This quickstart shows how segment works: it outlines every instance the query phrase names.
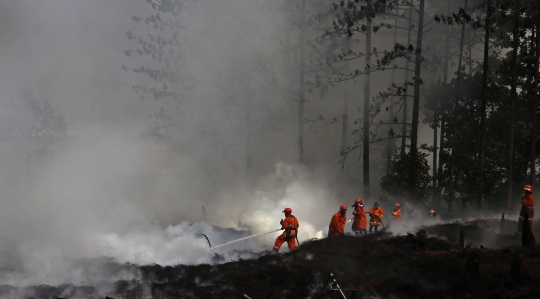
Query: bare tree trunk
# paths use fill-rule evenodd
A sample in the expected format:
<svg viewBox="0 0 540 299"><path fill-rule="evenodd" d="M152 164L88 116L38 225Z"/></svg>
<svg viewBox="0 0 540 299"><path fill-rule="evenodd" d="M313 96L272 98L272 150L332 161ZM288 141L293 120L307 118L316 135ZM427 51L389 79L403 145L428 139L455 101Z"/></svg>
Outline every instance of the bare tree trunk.
<svg viewBox="0 0 540 299"><path fill-rule="evenodd" d="M434 121L434 125L433 150L433 171L432 169L433 177L433 189L434 191L437 187L437 153L438 127L438 119ZM434 192L433 195L433 199L434 205L437 205L436 200L437 199L436 192Z"/></svg>
<svg viewBox="0 0 540 299"><path fill-rule="evenodd" d="M440 189L442 184L442 179L441 175L443 170L443 145L445 133L445 126L446 120L443 116L441 119L441 131L439 143L439 170L438 185ZM449 49L450 31L451 27L447 25L447 31L445 39L445 49L443 71L443 83L448 84L448 73L449 53ZM442 189L437 192L438 196L438 202L442 205L441 199L442 195ZM448 11L450 11L451 7L449 2Z"/></svg>
<svg viewBox="0 0 540 299"><path fill-rule="evenodd" d="M407 125L407 118L408 114L407 109L408 104L407 100L408 96L408 89L406 86L405 93L403 99L403 110L402 119L403 117L402 132L401 145L400 154L402 157L405 156L406 143ZM412 3L409 3L409 18L408 29L407 48L411 43L412 19ZM405 69L405 81L407 82L409 78L409 61L407 58Z"/></svg>
<svg viewBox="0 0 540 299"><path fill-rule="evenodd" d="M395 145L395 141L392 139L388 139L387 143L386 164L386 173L390 173L391 160L392 156L393 149ZM394 31L394 35L393 44L396 45L397 41L397 33L398 21L399 17L397 16L395 18ZM389 123L393 123L394 111L394 106L392 101L389 110ZM395 67L392 70L392 84L395 84ZM396 10L396 15L400 15L399 14L399 9L398 7L399 1L395 0ZM393 130L394 125L389 125L389 130ZM389 135L390 138L394 136Z"/></svg>
<svg viewBox="0 0 540 299"><path fill-rule="evenodd" d="M512 75L511 90L510 121L509 155L508 162L508 185L507 202L507 206L510 207L512 199L513 175L513 165L514 143L514 134L515 112L515 106L517 95L517 55L519 40L519 34L518 36L519 26L518 22L519 20L519 13L518 8L517 1L514 1L514 24L513 41L512 64Z"/></svg>
<svg viewBox="0 0 540 299"><path fill-rule="evenodd" d="M456 151L457 139L457 116L459 108L459 92L461 76L461 69L463 57L464 35L465 28L465 24L463 21L462 25L460 45L460 53L459 55L458 66L456 84L455 88L456 90L455 100L453 113L452 146L452 151L450 164L449 191L449 203L448 210L450 211L452 207L453 202L455 198L454 182L455 166ZM465 7L467 7L467 0L465 0ZM464 209L464 206L461 207Z"/></svg>
<svg viewBox="0 0 540 299"><path fill-rule="evenodd" d="M301 21L300 44L300 63L298 96L299 98L298 125L298 163L303 164L304 147L303 140L304 139L303 132L304 116L305 94L304 86L305 50L305 30L306 32L305 8L306 0L302 0L301 13Z"/></svg>
<svg viewBox="0 0 540 299"><path fill-rule="evenodd" d="M246 154L246 173L248 178L250 178L252 167L252 139L251 130L252 124L251 113L252 108L251 103L252 99L251 97L252 93L248 91L250 91L250 80L248 77L247 82L248 92L246 96L245 108L246 128L246 142L245 146Z"/></svg>
<svg viewBox="0 0 540 299"><path fill-rule="evenodd" d="M364 119L363 121L364 125L363 140L363 180L364 198L369 200L370 193L369 170L369 134L370 130L369 125L369 118L370 96L370 71L371 41L371 36L372 24L371 20L370 13L372 9L371 4L371 0L367 0L367 19L366 42L366 58L365 62L367 69L365 76L364 89L364 111L363 115Z"/></svg>
<svg viewBox="0 0 540 299"><path fill-rule="evenodd" d="M536 133L537 127L536 120L536 116L538 104L539 83L540 53L540 18L537 18L536 31L536 56L535 60L534 83L534 88L533 107L532 111L533 115L532 120L532 127L531 150L531 177L530 182L534 191L536 179ZM537 12L540 16L540 5L537 5Z"/></svg>
<svg viewBox="0 0 540 299"><path fill-rule="evenodd" d="M469 76L473 77L472 76L472 41L473 43L472 33L473 29L471 28L467 31L469 31L468 36L468 56L469 54L468 60Z"/></svg>
<svg viewBox="0 0 540 299"><path fill-rule="evenodd" d="M342 129L342 150L344 153L347 149L348 139L348 106L349 96L348 92L349 86L348 81L345 81L342 83L344 87L344 99L343 103L342 122L343 120ZM350 38L347 34L346 38L346 42L347 50L349 50Z"/></svg>
<svg viewBox="0 0 540 299"><path fill-rule="evenodd" d="M491 26L491 15L492 11L491 4L491 0L487 0L487 12L485 24L486 24L484 46L483 71L481 101L481 132L480 136L479 173L479 183L477 197L477 212L480 212L482 208L482 203L484 184L485 151L485 144L487 127L486 124L486 111L487 95L489 68L489 42Z"/></svg>
<svg viewBox="0 0 540 299"><path fill-rule="evenodd" d="M447 32L445 40L445 49L443 71L443 83L447 84L448 82L448 65L450 58L449 50L450 44L449 45L451 30L450 32L451 27L449 26L447 26Z"/></svg>
<svg viewBox="0 0 540 299"><path fill-rule="evenodd" d="M441 130L439 140L439 163L438 168L439 166L438 175L438 186L440 190L438 191L438 195L437 199L439 204L439 209L442 205L441 195L442 193L442 178L441 178L443 170L442 159L442 155L443 155L442 151L444 143L444 138L446 121L445 117L442 117L440 122Z"/></svg>
<svg viewBox="0 0 540 299"><path fill-rule="evenodd" d="M411 131L411 144L409 172L410 179L409 184L409 191L411 199L414 198L414 193L416 185L417 171L417 144L419 111L420 89L422 83L421 74L422 50L424 11L424 4L425 0L420 0L418 30L416 50L415 65L414 95L413 102L412 128Z"/></svg>

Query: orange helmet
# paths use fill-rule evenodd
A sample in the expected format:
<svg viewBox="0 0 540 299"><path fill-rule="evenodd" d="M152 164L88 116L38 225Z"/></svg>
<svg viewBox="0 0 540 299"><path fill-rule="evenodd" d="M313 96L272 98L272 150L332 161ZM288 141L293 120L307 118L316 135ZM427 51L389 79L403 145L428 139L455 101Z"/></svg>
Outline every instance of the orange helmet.
<svg viewBox="0 0 540 299"><path fill-rule="evenodd" d="M292 209L287 207L288 208L286 208L282 211L287 214L291 214L292 213Z"/></svg>
<svg viewBox="0 0 540 299"><path fill-rule="evenodd" d="M531 185L527 184L525 185L524 186L524 190L532 193L533 190Z"/></svg>
<svg viewBox="0 0 540 299"><path fill-rule="evenodd" d="M400 208L400 204L398 201L396 204L395 202L395 207Z"/></svg>
<svg viewBox="0 0 540 299"><path fill-rule="evenodd" d="M362 200L360 198L356 198L355 201L356 204L363 204Z"/></svg>
<svg viewBox="0 0 540 299"><path fill-rule="evenodd" d="M347 210L347 205L343 204L340 206L340 210Z"/></svg>
<svg viewBox="0 0 540 299"><path fill-rule="evenodd" d="M434 214L437 212L433 209L430 209L430 214Z"/></svg>

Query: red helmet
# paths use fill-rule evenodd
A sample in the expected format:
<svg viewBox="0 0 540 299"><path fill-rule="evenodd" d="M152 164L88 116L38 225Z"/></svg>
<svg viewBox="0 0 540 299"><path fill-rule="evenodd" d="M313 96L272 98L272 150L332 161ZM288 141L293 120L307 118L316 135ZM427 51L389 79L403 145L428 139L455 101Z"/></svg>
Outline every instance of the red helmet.
<svg viewBox="0 0 540 299"><path fill-rule="evenodd" d="M282 211L287 214L288 214L292 213L292 209L287 207L288 208L286 208Z"/></svg>
<svg viewBox="0 0 540 299"><path fill-rule="evenodd" d="M527 184L525 185L524 186L524 190L532 193L533 190L531 185Z"/></svg>
<svg viewBox="0 0 540 299"><path fill-rule="evenodd" d="M340 210L347 210L347 205L343 204L340 206Z"/></svg>
<svg viewBox="0 0 540 299"><path fill-rule="evenodd" d="M360 198L356 198L355 201L355 203L359 204L363 204L362 200Z"/></svg>
<svg viewBox="0 0 540 299"><path fill-rule="evenodd" d="M395 207L400 208L400 204L398 201L396 204L395 202Z"/></svg>
<svg viewBox="0 0 540 299"><path fill-rule="evenodd" d="M433 209L430 209L430 214L434 214L437 212Z"/></svg>

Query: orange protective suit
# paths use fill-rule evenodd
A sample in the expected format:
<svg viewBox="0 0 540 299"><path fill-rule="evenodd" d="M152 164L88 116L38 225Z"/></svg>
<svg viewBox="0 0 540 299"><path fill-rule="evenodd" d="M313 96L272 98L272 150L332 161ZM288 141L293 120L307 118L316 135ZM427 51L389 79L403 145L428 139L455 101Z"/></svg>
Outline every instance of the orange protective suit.
<svg viewBox="0 0 540 299"><path fill-rule="evenodd" d="M377 207L379 208L372 207L369 212L370 214L370 226L379 226L381 225L381 221L383 217L384 213L382 209L383 208Z"/></svg>
<svg viewBox="0 0 540 299"><path fill-rule="evenodd" d="M532 224L534 216L534 198L532 194L531 193L527 193L521 198L522 206L520 212L520 214L518 224L518 232L521 232L525 214L529 215L528 216L529 224L532 232Z"/></svg>
<svg viewBox="0 0 540 299"><path fill-rule="evenodd" d="M401 211L402 213L401 209L399 209L395 208L393 212L391 212L391 216L392 215L394 216L394 220L399 221L401 221L402 220L401 215Z"/></svg>
<svg viewBox="0 0 540 299"><path fill-rule="evenodd" d="M356 232L356 231L365 230L367 227L367 219L365 211L363 206L359 205L356 205L355 208L353 221L352 226L352 230Z"/></svg>
<svg viewBox="0 0 540 299"><path fill-rule="evenodd" d="M285 230L284 233L277 237L272 251L278 252L282 244L286 241L288 245L289 250L292 251L296 249L296 238L297 232L299 225L297 218L291 214L287 214L285 218L281 224L283 229Z"/></svg>
<svg viewBox="0 0 540 299"><path fill-rule="evenodd" d="M341 212L337 212L337 213L333 215L329 226L328 236L340 236L344 234L344 230L346 221L346 215L342 215Z"/></svg>

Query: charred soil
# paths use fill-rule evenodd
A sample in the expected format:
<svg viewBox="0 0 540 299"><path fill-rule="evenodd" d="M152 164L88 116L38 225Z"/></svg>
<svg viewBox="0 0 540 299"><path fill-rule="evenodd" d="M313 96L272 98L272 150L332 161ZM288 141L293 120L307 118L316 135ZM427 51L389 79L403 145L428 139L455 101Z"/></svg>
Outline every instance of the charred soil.
<svg viewBox="0 0 540 299"><path fill-rule="evenodd" d="M305 241L295 252L270 255L262 252L259 258L234 261L215 265L171 266L149 265L137 267L138 279L126 280L120 279L103 287L66 285L58 286L39 286L24 288L25 296L18 298L103 298L107 296L116 298L248 298L308 298L369 298L540 298L540 247L521 248L519 239L500 229L501 235L487 225L472 223L467 225L455 223L426 227L413 234L394 236L384 232L361 237L346 236ZM22 295L23 288L5 285L0 287L0 298L18 293ZM459 245L459 231L463 231L466 239L463 249ZM126 267L133 269L133 264L119 265L110 265L121 272ZM490 247L481 243L485 240L494 245ZM337 290L338 286L342 289L343 295ZM329 278L331 272L335 277Z"/></svg>

